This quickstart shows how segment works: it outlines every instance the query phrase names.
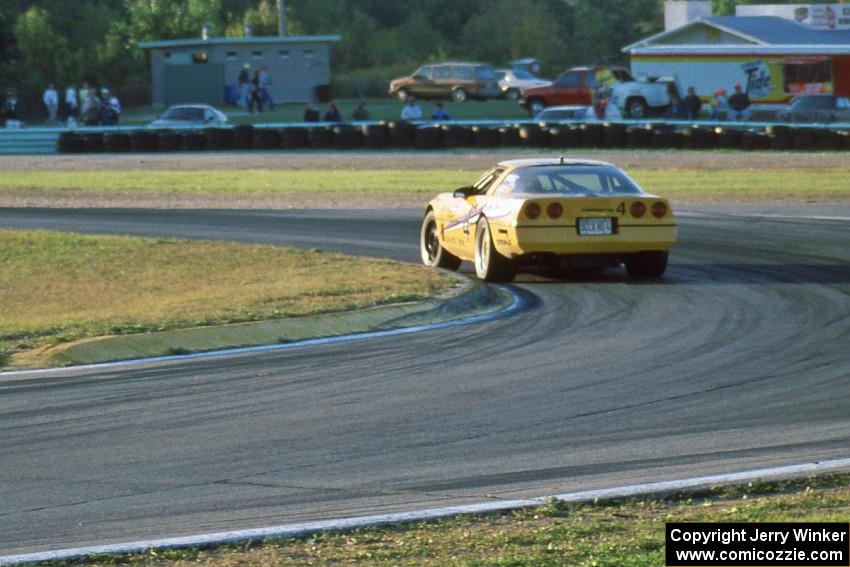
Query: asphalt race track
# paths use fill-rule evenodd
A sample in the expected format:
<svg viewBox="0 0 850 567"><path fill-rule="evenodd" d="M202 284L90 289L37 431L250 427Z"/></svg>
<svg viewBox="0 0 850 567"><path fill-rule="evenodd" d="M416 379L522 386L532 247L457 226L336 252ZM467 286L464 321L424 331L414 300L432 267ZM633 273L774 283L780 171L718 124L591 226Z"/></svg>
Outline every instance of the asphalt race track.
<svg viewBox="0 0 850 567"><path fill-rule="evenodd" d="M666 480L850 456L850 208L765 207L691 207L679 218L680 236L666 279L658 283L631 284L620 269L562 282L523 275L515 286L529 307L515 316L454 329L310 348L131 366L0 376L0 555L273 525L297 521L361 515ZM0 226L219 239L288 244L417 261L418 211L154 211L1 209Z"/></svg>

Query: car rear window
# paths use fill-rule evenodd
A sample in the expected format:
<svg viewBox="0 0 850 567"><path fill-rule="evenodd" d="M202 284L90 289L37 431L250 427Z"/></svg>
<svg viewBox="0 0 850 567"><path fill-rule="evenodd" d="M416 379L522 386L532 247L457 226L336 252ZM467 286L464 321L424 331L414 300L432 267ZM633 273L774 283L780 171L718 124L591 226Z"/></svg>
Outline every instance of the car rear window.
<svg viewBox="0 0 850 567"><path fill-rule="evenodd" d="M631 195L644 193L625 173L612 166L540 166L517 169L505 178L495 192L499 196L547 193L561 195L589 196Z"/></svg>
<svg viewBox="0 0 850 567"><path fill-rule="evenodd" d="M795 100L792 106L793 108L798 110L807 109L825 109L832 108L833 104L833 101L831 97L821 96L816 96L814 97L800 97Z"/></svg>
<svg viewBox="0 0 850 567"><path fill-rule="evenodd" d="M487 81L497 80L497 76L494 68L487 66L476 67L475 75L478 80Z"/></svg>
<svg viewBox="0 0 850 567"><path fill-rule="evenodd" d="M168 110L164 116L164 118L172 120L202 121L204 117L204 109L200 108L181 107L179 108L173 108Z"/></svg>

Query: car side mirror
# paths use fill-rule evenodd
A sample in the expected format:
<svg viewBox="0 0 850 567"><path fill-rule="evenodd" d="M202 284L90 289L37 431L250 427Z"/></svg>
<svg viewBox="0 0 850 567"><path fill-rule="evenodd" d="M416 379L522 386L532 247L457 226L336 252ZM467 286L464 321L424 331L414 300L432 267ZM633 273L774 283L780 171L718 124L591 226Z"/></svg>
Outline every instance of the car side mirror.
<svg viewBox="0 0 850 567"><path fill-rule="evenodd" d="M470 186L467 186L456 189L453 193L454 198L466 198L470 196L470 195L474 193L474 187Z"/></svg>

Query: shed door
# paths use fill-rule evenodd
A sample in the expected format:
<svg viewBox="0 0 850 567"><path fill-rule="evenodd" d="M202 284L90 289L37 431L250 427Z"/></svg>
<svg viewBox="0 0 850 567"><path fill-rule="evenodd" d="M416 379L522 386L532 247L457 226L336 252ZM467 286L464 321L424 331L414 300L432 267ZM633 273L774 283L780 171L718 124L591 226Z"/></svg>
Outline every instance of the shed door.
<svg viewBox="0 0 850 567"><path fill-rule="evenodd" d="M166 105L185 103L204 103L219 106L225 103L225 73L224 64L204 63L206 64L174 65L165 65L164 70L164 101Z"/></svg>

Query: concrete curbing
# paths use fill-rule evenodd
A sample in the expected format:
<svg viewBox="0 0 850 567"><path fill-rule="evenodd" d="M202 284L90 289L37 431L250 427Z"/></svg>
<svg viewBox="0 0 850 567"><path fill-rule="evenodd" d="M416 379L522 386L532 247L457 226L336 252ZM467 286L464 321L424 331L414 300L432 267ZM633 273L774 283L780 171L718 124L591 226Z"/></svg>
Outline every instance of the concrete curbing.
<svg viewBox="0 0 850 567"><path fill-rule="evenodd" d="M15 565L51 561L79 560L105 554L133 554L153 550L200 548L261 541L266 539L297 538L324 532L343 532L357 529L441 519L460 515L496 513L541 506L551 499L571 503L595 502L642 496L663 495L679 492L699 491L712 486L767 479L777 479L850 470L850 458L691 478L678 480L585 491L524 499L495 501L407 512L281 525L272 527L214 533L192 536L66 549L36 553L5 556L0 556L0 566Z"/></svg>
<svg viewBox="0 0 850 567"><path fill-rule="evenodd" d="M525 298L506 286L492 286L474 278L448 271L462 283L450 296L435 297L424 301L341 313L331 313L319 316L287 319L276 322L247 323L228 326L102 338L103 342L114 341L124 344L120 350L109 344L102 355L95 339L79 343L81 349L86 349L84 356L62 360L66 368L78 370L94 367L115 366L191 359L298 348L441 329L487 321L516 313L526 306ZM0 378L34 375L61 370L62 366L36 369L9 369L0 371ZM195 331L205 331L213 336L208 342L193 342ZM234 337L249 335L251 340L235 345ZM153 348L140 348L136 342L152 342ZM248 334L245 329L256 331Z"/></svg>

